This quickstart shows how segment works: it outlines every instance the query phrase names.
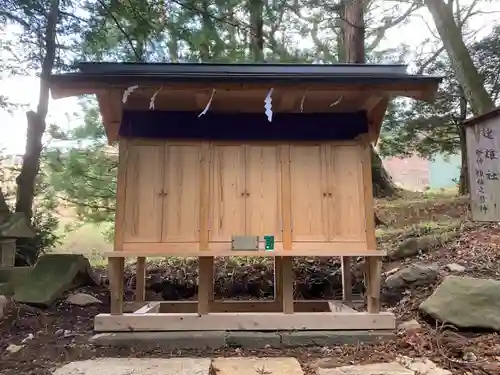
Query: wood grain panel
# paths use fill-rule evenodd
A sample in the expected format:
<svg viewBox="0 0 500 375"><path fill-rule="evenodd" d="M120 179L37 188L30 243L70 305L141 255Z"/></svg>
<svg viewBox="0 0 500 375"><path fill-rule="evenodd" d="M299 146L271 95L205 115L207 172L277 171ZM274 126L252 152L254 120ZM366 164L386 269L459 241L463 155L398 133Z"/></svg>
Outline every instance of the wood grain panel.
<svg viewBox="0 0 500 375"><path fill-rule="evenodd" d="M274 235L276 241L281 241L282 237L281 224L281 182L280 159L280 147L276 145L261 145L249 143L246 147L246 192L247 192L245 213L246 229L246 234L262 236L267 235Z"/></svg>
<svg viewBox="0 0 500 375"><path fill-rule="evenodd" d="M330 241L351 240L366 240L365 227L366 229L364 214L364 193L361 163L362 150L359 145L350 145L342 146L336 145L327 147L329 159L329 213Z"/></svg>
<svg viewBox="0 0 500 375"><path fill-rule="evenodd" d="M210 242L231 241L232 235L245 235L245 148L244 144L214 144L212 152L211 181L211 218L209 226L210 230Z"/></svg>
<svg viewBox="0 0 500 375"><path fill-rule="evenodd" d="M293 241L304 241L308 242L319 241L328 241L327 206L327 169L324 146L320 144L292 144L290 147L290 176L292 211L292 227Z"/></svg>
<svg viewBox="0 0 500 375"><path fill-rule="evenodd" d="M199 237L200 180L201 165L200 160L202 143L167 142L165 146L164 168L164 186L162 238L162 242L197 242Z"/></svg>
<svg viewBox="0 0 500 375"><path fill-rule="evenodd" d="M125 225L124 242L161 242L162 218L162 198L161 194L163 182L163 155L164 147L163 143L135 144L131 142L128 152L126 178L125 211Z"/></svg>

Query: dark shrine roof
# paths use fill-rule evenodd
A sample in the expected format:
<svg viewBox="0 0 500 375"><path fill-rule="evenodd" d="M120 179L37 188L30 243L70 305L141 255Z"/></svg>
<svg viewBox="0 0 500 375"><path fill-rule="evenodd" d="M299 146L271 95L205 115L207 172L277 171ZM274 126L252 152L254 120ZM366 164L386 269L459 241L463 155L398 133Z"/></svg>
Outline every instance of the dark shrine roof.
<svg viewBox="0 0 500 375"><path fill-rule="evenodd" d="M344 64L225 64L203 63L125 63L103 62L84 62L75 66L80 72L52 75L50 79L51 83L59 83L80 82L88 80L98 80L103 83L117 84L128 82L133 78L142 82L203 83L282 83L286 84L305 83L371 84L398 83L415 83L415 81L433 83L440 83L441 77L414 75L406 73L406 65Z"/></svg>

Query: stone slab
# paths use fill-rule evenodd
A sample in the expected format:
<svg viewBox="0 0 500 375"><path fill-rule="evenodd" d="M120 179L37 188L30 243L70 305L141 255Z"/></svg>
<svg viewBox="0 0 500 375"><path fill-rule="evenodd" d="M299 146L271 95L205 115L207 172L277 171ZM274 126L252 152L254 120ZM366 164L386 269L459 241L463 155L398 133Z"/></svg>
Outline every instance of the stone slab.
<svg viewBox="0 0 500 375"><path fill-rule="evenodd" d="M293 331L291 332L280 332L282 346L288 347L309 346L351 345L354 345L363 343L368 344L389 341L395 338L395 333L392 331Z"/></svg>
<svg viewBox="0 0 500 375"><path fill-rule="evenodd" d="M225 346L226 332L222 331L203 331L173 332L125 332L96 334L89 341L95 345L100 346L129 347L156 348L156 347L176 349L217 349Z"/></svg>
<svg viewBox="0 0 500 375"><path fill-rule="evenodd" d="M364 365L355 365L332 368L327 368L327 361L323 361L319 366L317 370L318 375L388 375L415 375L415 373L396 362L368 364Z"/></svg>
<svg viewBox="0 0 500 375"><path fill-rule="evenodd" d="M266 357L262 358L252 357L233 357L229 358L215 358L212 363L212 367L217 375L254 375L258 374L273 375L303 375L302 369L299 363L295 358L287 357L280 357L272 358Z"/></svg>
<svg viewBox="0 0 500 375"><path fill-rule="evenodd" d="M52 375L129 375L133 374L142 375L208 375L210 370L211 360L207 358L172 358L168 359L146 358L142 359L132 358L98 358L100 359L72 362L56 370Z"/></svg>
<svg viewBox="0 0 500 375"><path fill-rule="evenodd" d="M226 341L226 345L230 347L239 347L243 348L256 349L270 347L277 348L281 347L281 337L278 333L274 332L259 332L237 331L232 332L227 332Z"/></svg>

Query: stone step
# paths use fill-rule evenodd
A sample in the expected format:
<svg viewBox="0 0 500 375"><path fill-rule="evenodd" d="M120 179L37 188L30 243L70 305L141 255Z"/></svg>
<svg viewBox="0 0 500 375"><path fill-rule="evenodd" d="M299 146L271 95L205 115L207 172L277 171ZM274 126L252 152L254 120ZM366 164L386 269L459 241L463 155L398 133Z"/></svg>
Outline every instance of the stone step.
<svg viewBox="0 0 500 375"><path fill-rule="evenodd" d="M63 366L55 371L52 375L129 375L133 374L142 375L209 375L213 374L220 375L305 375L297 358L287 357L226 357L224 358L171 358L167 359L153 358L103 358L73 362ZM449 370L441 369L428 359L418 358L398 357L396 361L385 363L377 363L361 365L338 366L335 358L318 360L312 367L317 375L414 375L418 374L433 375L452 375Z"/></svg>
<svg viewBox="0 0 500 375"><path fill-rule="evenodd" d="M213 369L217 375L303 375L302 368L297 359L289 357L229 357L225 358L217 358L213 359L212 364Z"/></svg>
<svg viewBox="0 0 500 375"><path fill-rule="evenodd" d="M143 375L209 375L211 363L211 358L171 358L167 359L149 358L99 358L97 359L72 362L56 370L52 375L128 375L132 374Z"/></svg>

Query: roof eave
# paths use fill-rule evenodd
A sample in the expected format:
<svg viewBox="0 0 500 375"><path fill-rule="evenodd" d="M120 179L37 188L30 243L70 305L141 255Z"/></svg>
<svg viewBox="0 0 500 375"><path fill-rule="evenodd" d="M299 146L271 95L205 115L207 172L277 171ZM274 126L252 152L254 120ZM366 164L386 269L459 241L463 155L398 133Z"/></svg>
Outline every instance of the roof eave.
<svg viewBox="0 0 500 375"><path fill-rule="evenodd" d="M439 77L416 76L396 74L374 75L346 74L342 75L314 74L234 74L230 75L217 73L211 74L162 74L156 73L142 74L108 74L69 73L58 75L52 75L49 80L53 99L86 94L94 94L108 89L112 86L125 87L136 84L149 86L156 85L198 85L206 87L211 87L231 85L243 85L296 86L310 87L314 86L323 88L332 87L336 85L350 86L354 89L358 86L375 86L383 90L386 86L388 91L398 86L423 92L416 99L428 101L433 101L439 84L443 78Z"/></svg>

